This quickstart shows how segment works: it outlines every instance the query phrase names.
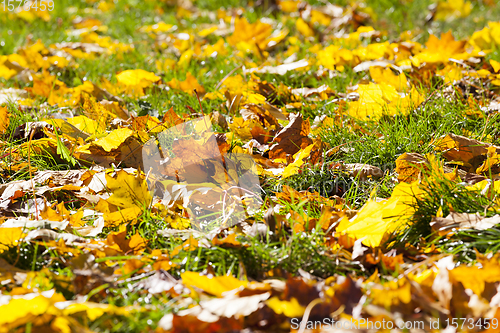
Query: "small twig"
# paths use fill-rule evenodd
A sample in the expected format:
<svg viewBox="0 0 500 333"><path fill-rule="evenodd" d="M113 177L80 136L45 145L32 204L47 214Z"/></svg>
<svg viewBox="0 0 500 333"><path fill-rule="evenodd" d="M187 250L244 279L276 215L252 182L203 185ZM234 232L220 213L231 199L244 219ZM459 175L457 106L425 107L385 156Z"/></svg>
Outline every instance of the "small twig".
<svg viewBox="0 0 500 333"><path fill-rule="evenodd" d="M31 162L30 156L31 150L32 139L35 132L35 131L36 130L32 129L29 140L28 145L28 166L31 184L32 186L33 198L35 206L35 211L36 215L35 219L38 220L39 218L39 212L37 203L36 198L35 186L34 185L32 173Z"/></svg>
<svg viewBox="0 0 500 333"><path fill-rule="evenodd" d="M299 329L297 333L302 333L305 331L308 320L311 312L314 306L323 302L324 301L320 298L317 298L308 304L305 310Z"/></svg>
<svg viewBox="0 0 500 333"><path fill-rule="evenodd" d="M199 95L196 89L194 89L194 93L195 93L199 103L200 108L200 112L204 115L204 112L201 102Z"/></svg>
<svg viewBox="0 0 500 333"><path fill-rule="evenodd" d="M236 71L242 67L242 65L239 65L239 66L230 71L220 82L216 85L215 90L218 90L224 81L228 78Z"/></svg>

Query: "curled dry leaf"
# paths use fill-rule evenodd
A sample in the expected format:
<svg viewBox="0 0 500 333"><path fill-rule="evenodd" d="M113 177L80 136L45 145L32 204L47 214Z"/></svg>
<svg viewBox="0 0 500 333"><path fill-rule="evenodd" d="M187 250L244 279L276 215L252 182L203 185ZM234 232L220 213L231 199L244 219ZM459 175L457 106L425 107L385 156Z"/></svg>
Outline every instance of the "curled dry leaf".
<svg viewBox="0 0 500 333"><path fill-rule="evenodd" d="M322 86L315 88L306 88L308 87L300 88L296 88L291 90L292 94L306 98L311 96L314 95L318 95L325 94L326 96L330 96L335 95L335 92L327 85L322 85Z"/></svg>
<svg viewBox="0 0 500 333"><path fill-rule="evenodd" d="M383 177L384 173L380 168L369 164L354 163L354 164L343 164L343 170L349 172L352 177L359 177L360 180L364 180L370 177L379 178Z"/></svg>
<svg viewBox="0 0 500 333"><path fill-rule="evenodd" d="M308 61L304 59L298 61L284 64L276 66L264 66L261 68L254 68L242 70L244 74L253 73L262 73L273 74L284 75L289 71L296 70L296 69L305 67L309 65Z"/></svg>
<svg viewBox="0 0 500 333"><path fill-rule="evenodd" d="M491 228L500 223L500 215L495 215L491 217L486 217L480 216L477 212L476 214L462 213L452 212L446 217L436 217L432 218L430 224L432 228L441 234L447 234L447 233L466 229L485 230Z"/></svg>
<svg viewBox="0 0 500 333"><path fill-rule="evenodd" d="M2 105L9 102L15 102L21 99L29 97L28 96L27 90L11 88L6 88L4 89L0 89L0 105ZM5 119L4 117L0 117L0 119Z"/></svg>

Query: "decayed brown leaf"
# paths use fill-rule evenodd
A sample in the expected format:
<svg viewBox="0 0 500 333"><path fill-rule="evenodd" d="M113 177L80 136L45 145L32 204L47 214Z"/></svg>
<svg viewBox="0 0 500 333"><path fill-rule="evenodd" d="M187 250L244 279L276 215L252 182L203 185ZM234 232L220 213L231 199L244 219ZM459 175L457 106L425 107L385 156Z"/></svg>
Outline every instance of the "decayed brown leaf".
<svg viewBox="0 0 500 333"><path fill-rule="evenodd" d="M487 143L476 140L470 139L466 137L449 133L449 134L438 139L434 143L437 151L443 151L443 156L450 161L459 161L464 162L465 167L472 168L471 172L475 172L476 168L482 163L486 156L489 147L493 147L498 154L500 152L500 148Z"/></svg>
<svg viewBox="0 0 500 333"><path fill-rule="evenodd" d="M364 180L370 177L378 178L383 177L384 173L379 167L374 166L366 164L355 163L353 164L343 164L341 169L350 173L352 177L359 177L360 180Z"/></svg>
<svg viewBox="0 0 500 333"><path fill-rule="evenodd" d="M284 159L288 162L291 162L294 154L308 146L312 144L312 140L308 137L310 130L309 120L304 121L301 114L290 114L290 123L286 126L277 134L273 140L274 144L270 149L269 154L269 158L274 159L279 158Z"/></svg>
<svg viewBox="0 0 500 333"><path fill-rule="evenodd" d="M435 217L432 219L430 224L434 230L438 231L440 234L444 234L461 230L468 229L485 230L491 228L500 223L500 215L495 215L491 217L484 217L477 214L473 214L452 212L446 217Z"/></svg>

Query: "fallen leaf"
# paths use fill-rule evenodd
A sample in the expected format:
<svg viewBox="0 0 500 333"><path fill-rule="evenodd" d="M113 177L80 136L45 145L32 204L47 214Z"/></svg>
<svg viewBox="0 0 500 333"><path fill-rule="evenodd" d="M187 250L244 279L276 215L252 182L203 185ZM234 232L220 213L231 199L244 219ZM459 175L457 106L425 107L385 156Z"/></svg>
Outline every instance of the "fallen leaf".
<svg viewBox="0 0 500 333"><path fill-rule="evenodd" d="M270 307L274 312L278 314L282 314L290 318L294 318L303 316L305 311L305 307L299 304L296 298L292 297L289 301L285 300L281 300L276 296L275 296L266 301L266 305Z"/></svg>
<svg viewBox="0 0 500 333"><path fill-rule="evenodd" d="M422 191L418 186L417 181L410 184L401 183L396 186L390 198L379 201L371 199L361 208L355 217L350 220L344 217L335 231L341 234L346 234L357 239L362 239L363 244L370 247L376 247L381 245L383 241L388 235L404 225L412 215L414 211L413 203L416 195L421 195Z"/></svg>
<svg viewBox="0 0 500 333"><path fill-rule="evenodd" d="M310 127L308 119L305 122L300 114L290 114L290 123L282 129L275 137L272 141L276 143L270 148L269 155L270 159L282 158L291 162L292 156L302 149L303 149L312 144L312 140L307 136L310 132Z"/></svg>
<svg viewBox="0 0 500 333"><path fill-rule="evenodd" d="M500 215L495 215L491 217L484 217L477 214L451 212L447 217L433 217L430 223L433 229L437 231L441 234L463 230L467 229L484 230L494 227L496 224L500 223Z"/></svg>
<svg viewBox="0 0 500 333"><path fill-rule="evenodd" d="M26 235L23 231L23 228L0 228L0 252L3 252L9 249L9 248L17 245L19 241L23 239Z"/></svg>
<svg viewBox="0 0 500 333"><path fill-rule="evenodd" d="M198 94L202 95L205 93L205 89L199 83L195 77L189 72L187 72L185 81L179 81L178 79L174 78L170 81L169 80L168 84L171 88L180 90L188 93L191 95L195 95L195 89Z"/></svg>
<svg viewBox="0 0 500 333"><path fill-rule="evenodd" d="M150 72L140 69L136 69L134 70L126 70L116 75L118 83L128 86L136 86L142 88L148 88L151 84L156 82L160 80L160 77L156 76L154 73Z"/></svg>
<svg viewBox="0 0 500 333"><path fill-rule="evenodd" d="M2 106L0 106L0 134L4 134L8 128L9 124L9 113L7 108Z"/></svg>
<svg viewBox="0 0 500 333"><path fill-rule="evenodd" d="M296 69L305 67L309 65L308 61L303 59L302 60L294 62L284 64L277 66L265 66L261 68L254 68L246 69L242 72L245 74L252 73L262 73L273 74L284 75L289 71L296 70Z"/></svg>
<svg viewBox="0 0 500 333"><path fill-rule="evenodd" d="M185 272L181 274L181 278L184 285L198 288L212 295L219 297L223 296L224 293L247 286L248 282L239 280L231 276L219 276L213 277L205 276L195 272Z"/></svg>

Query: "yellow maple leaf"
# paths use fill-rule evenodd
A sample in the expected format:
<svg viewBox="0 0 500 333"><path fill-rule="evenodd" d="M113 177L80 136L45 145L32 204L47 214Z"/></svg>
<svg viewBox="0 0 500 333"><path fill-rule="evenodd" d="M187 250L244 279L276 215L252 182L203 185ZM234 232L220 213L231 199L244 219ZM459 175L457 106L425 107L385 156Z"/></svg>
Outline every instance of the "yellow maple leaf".
<svg viewBox="0 0 500 333"><path fill-rule="evenodd" d="M315 35L314 31L302 18L298 18L296 21L296 28L303 36L308 37L312 37Z"/></svg>
<svg viewBox="0 0 500 333"><path fill-rule="evenodd" d="M122 84L126 86L134 86L142 88L146 88L155 82L159 81L160 77L156 76L154 73L150 72L140 69L133 70L126 70L116 75L118 83Z"/></svg>
<svg viewBox="0 0 500 333"><path fill-rule="evenodd" d="M439 40L435 35L431 35L426 43L426 48L420 53L413 57L412 61L418 63L428 63L432 64L437 63L447 63L450 58L465 60L471 56L471 54L465 52L465 47L466 41L456 41L450 30L446 33L442 33Z"/></svg>
<svg viewBox="0 0 500 333"><path fill-rule="evenodd" d="M390 115L394 115L399 113L406 114L412 109L423 103L424 97L418 93L414 87L410 91L409 93L402 96L397 93L396 89L392 86L384 83L376 84L370 82L369 84L360 84L355 92L358 92L360 96L359 100L349 103L348 113L354 117L362 120L373 119L377 119L381 117L385 114Z"/></svg>
<svg viewBox="0 0 500 333"><path fill-rule="evenodd" d="M229 44L235 46L244 44L248 44L253 45L257 44L261 50L265 50L267 46L267 42L266 39L272 34L273 30L271 25L260 21L253 23L249 23L246 18L236 18L234 25L235 27L234 33L226 39Z"/></svg>
<svg viewBox="0 0 500 333"><path fill-rule="evenodd" d="M105 127L103 129L102 123L100 123L96 121L85 116L75 116L77 117L72 117L67 119L67 122L84 132L91 135L104 133Z"/></svg>
<svg viewBox="0 0 500 333"><path fill-rule="evenodd" d="M70 91L64 83L48 73L44 71L39 77L33 77L33 87L25 89L36 95L48 98L47 101L50 105L55 105L61 103L65 100L65 95Z"/></svg>
<svg viewBox="0 0 500 333"><path fill-rule="evenodd" d="M500 156L497 152L496 147L492 146L487 148L488 151L486 155L487 155L487 159L476 169L476 173L478 174L492 172L490 171L492 167L500 162Z"/></svg>
<svg viewBox="0 0 500 333"><path fill-rule="evenodd" d="M299 317L303 316L306 308L299 304L298 300L293 296L289 301L285 300L281 300L276 296L275 296L266 301L267 306L268 306L277 314L283 314L288 317L291 318Z"/></svg>
<svg viewBox="0 0 500 333"><path fill-rule="evenodd" d="M55 302L67 301L61 294L56 293L51 297L45 297L43 294L35 297L19 298L13 298L6 304L1 305L0 308L1 313L3 314L0 319L0 328L7 328L6 332L20 325L30 322L37 317L42 320L42 316L49 316L49 318L45 318L46 321L50 320L50 316L56 316L62 314L61 310L54 306ZM44 320L38 321L43 324Z"/></svg>
<svg viewBox="0 0 500 333"><path fill-rule="evenodd" d="M419 187L417 181L410 184L401 183L396 186L391 197L380 201L370 200L361 208L356 216L350 220L346 217L342 220L336 230L341 234L345 234L358 239L363 239L362 243L367 246L374 247L380 246L388 234L392 233L407 222L414 212L413 204L417 195L421 195L422 191Z"/></svg>
<svg viewBox="0 0 500 333"><path fill-rule="evenodd" d="M436 71L436 74L443 77L445 83L452 83L459 80L463 78L464 76L462 69L458 66L454 64L447 64L443 69Z"/></svg>
<svg viewBox="0 0 500 333"><path fill-rule="evenodd" d="M437 20L451 20L459 18L463 18L469 16L472 10L472 5L470 1L458 0L449 0L445 1L439 1L437 5L435 14L434 18Z"/></svg>
<svg viewBox="0 0 500 333"><path fill-rule="evenodd" d="M285 1L280 1L278 2L278 6L280 10L286 13L290 13L297 12L298 10L298 6L300 3L300 1L288 0L283 0Z"/></svg>
<svg viewBox="0 0 500 333"><path fill-rule="evenodd" d="M317 60L318 64L323 66L328 69L333 70L338 69L336 70L342 71L345 65L351 65L354 61L354 56L352 51L346 49L336 45L330 45L325 48L317 53Z"/></svg>
<svg viewBox="0 0 500 333"><path fill-rule="evenodd" d="M63 309L63 315L71 315L82 312L85 313L85 317L91 321L95 320L101 316L106 313L111 314L111 313L119 315L128 315L129 311L125 308L115 306L110 304L106 304L89 302L83 303L70 303L67 307Z"/></svg>
<svg viewBox="0 0 500 333"><path fill-rule="evenodd" d="M497 258L493 258L490 260L482 260L481 267L475 266L468 266L462 265L449 271L450 279L451 282L455 281L463 284L464 288L472 290L476 295L481 296L485 288L485 283L495 283L500 281L500 266Z"/></svg>
<svg viewBox="0 0 500 333"><path fill-rule="evenodd" d="M138 174L136 175L130 174L123 170L119 170L113 176L110 171L105 174L108 189L112 194L106 201L119 207L124 208L129 208L134 206L143 207L148 207L152 198L145 180Z"/></svg>
<svg viewBox="0 0 500 333"><path fill-rule="evenodd" d="M127 237L126 225L121 225L118 232L111 232L108 236L105 243L110 251L106 254L111 255L115 255L120 253L125 254L132 254L137 255L142 254L146 246L146 242L139 233L134 234L132 237L128 238ZM100 255L105 255L106 253L101 252Z"/></svg>
<svg viewBox="0 0 500 333"><path fill-rule="evenodd" d="M376 286L371 289L371 296L374 304L380 305L387 309L393 305L397 305L401 303L406 304L410 303L411 299L411 285L408 280L403 278L395 281L389 281L380 286Z"/></svg>
<svg viewBox="0 0 500 333"><path fill-rule="evenodd" d="M500 70L500 62L496 61L492 59L489 60L489 61L495 73L498 73Z"/></svg>
<svg viewBox="0 0 500 333"><path fill-rule="evenodd" d="M98 103L94 97L88 93L83 93L81 94L83 101L82 107L86 116L95 121L96 121L99 128L102 131L106 129L106 126L109 120L116 117L113 113L109 112L101 103ZM86 123L87 126L91 124Z"/></svg>
<svg viewBox="0 0 500 333"><path fill-rule="evenodd" d="M179 245L172 250L171 255L172 257L176 255L182 251L193 251L197 249L199 245L198 241L194 238L193 239L192 234L183 244Z"/></svg>
<svg viewBox="0 0 500 333"><path fill-rule="evenodd" d="M16 246L19 240L23 239L26 235L27 234L23 233L23 228L0 228L0 253L4 252L4 251L9 249L11 247Z"/></svg>
<svg viewBox="0 0 500 333"><path fill-rule="evenodd" d="M106 136L91 143L91 145L101 147L104 151L109 152L120 147L126 140L134 135L134 131L128 128L120 128L113 131Z"/></svg>
<svg viewBox="0 0 500 333"><path fill-rule="evenodd" d="M242 281L232 276L222 276L212 277L206 276L196 272L188 272L181 273L181 278L184 285L192 287L196 287L212 295L220 297L226 292L239 288L248 286L248 281Z"/></svg>
<svg viewBox="0 0 500 333"><path fill-rule="evenodd" d="M304 163L304 159L308 157L310 155L312 148L317 144L313 143L300 151L294 155L294 161L285 167L285 168L282 174L282 179L286 178L293 175L297 173L300 168Z"/></svg>
<svg viewBox="0 0 500 333"><path fill-rule="evenodd" d="M385 83L391 85L399 91L403 91L408 88L408 84L406 76L403 71L397 75L389 68L383 68L379 66L371 66L369 69L370 75L375 83Z"/></svg>
<svg viewBox="0 0 500 333"><path fill-rule="evenodd" d="M136 220L142 213L142 208L134 205L134 206L122 209L115 212L108 212L103 215L104 220L104 225L107 227L115 227L127 222Z"/></svg>
<svg viewBox="0 0 500 333"><path fill-rule="evenodd" d="M474 32L470 39L469 38L469 43L475 47L481 50L489 50L493 49L499 45L500 45L500 22L489 22L488 26L479 31Z"/></svg>
<svg viewBox="0 0 500 333"><path fill-rule="evenodd" d="M179 81L178 79L174 78L168 82L168 84L171 88L181 90L190 94L191 95L195 95L194 90L195 90L200 94L201 94L205 93L205 89L199 83L195 77L189 72L186 75L186 79L183 81Z"/></svg>
<svg viewBox="0 0 500 333"><path fill-rule="evenodd" d="M0 56L0 78L3 78L7 80L17 74L17 71L13 69L8 68L7 66L3 65L4 60ZM7 57L3 58L6 59L6 58Z"/></svg>

